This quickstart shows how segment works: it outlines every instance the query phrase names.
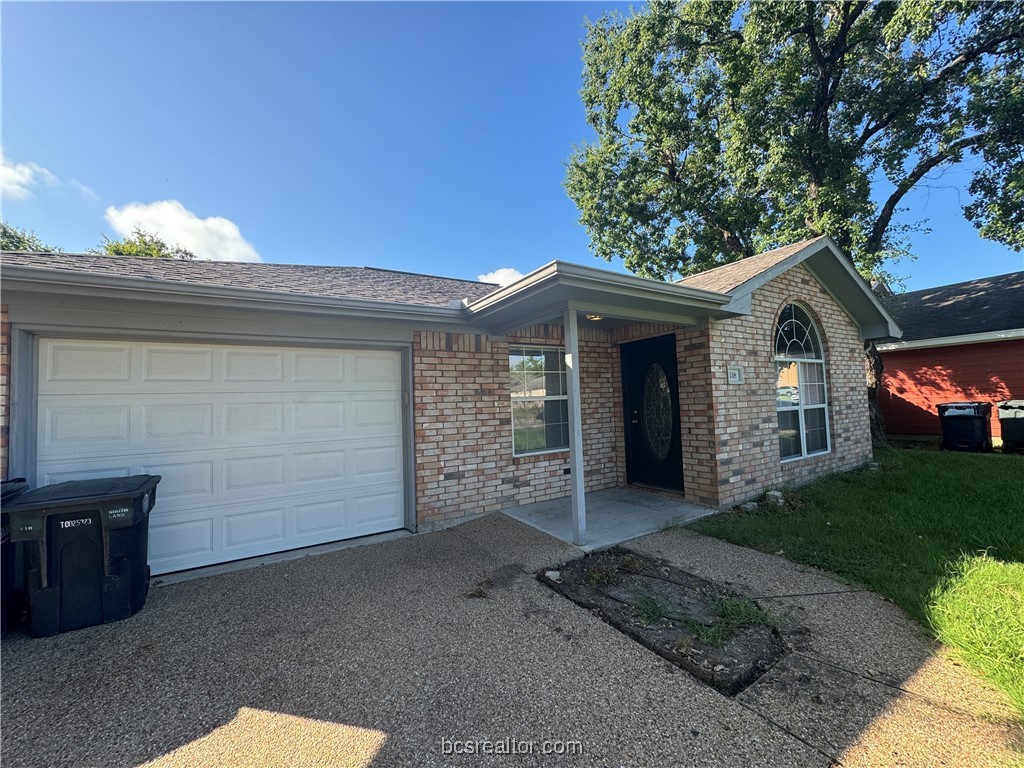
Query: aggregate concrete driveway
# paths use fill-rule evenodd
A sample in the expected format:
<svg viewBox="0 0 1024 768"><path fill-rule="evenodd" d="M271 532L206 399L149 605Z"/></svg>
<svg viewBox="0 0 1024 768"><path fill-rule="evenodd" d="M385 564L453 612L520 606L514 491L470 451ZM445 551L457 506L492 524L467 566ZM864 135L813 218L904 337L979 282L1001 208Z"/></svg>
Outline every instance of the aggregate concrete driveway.
<svg viewBox="0 0 1024 768"><path fill-rule="evenodd" d="M365 766L501 765L670 766L987 765L1008 757L1007 742L1016 736L1004 701L947 660L899 609L806 568L684 531L664 531L628 544L757 598L788 621L796 649L737 699L724 698L537 582L531 573L579 555L578 550L499 514L451 529L152 589L145 609L130 620L42 639L7 634L2 647L2 756L3 766ZM518 755L454 754L472 740L490 740L492 750L517 749ZM465 597L486 574L494 583L483 600ZM582 755L541 755L543 750L582 749Z"/></svg>

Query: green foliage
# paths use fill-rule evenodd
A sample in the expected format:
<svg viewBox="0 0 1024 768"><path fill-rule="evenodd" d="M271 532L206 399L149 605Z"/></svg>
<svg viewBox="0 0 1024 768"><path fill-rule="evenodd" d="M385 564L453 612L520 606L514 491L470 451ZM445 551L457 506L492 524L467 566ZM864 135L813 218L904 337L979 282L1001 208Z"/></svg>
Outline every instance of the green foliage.
<svg viewBox="0 0 1024 768"><path fill-rule="evenodd" d="M900 204L910 188L961 162L974 170L965 214L982 235L1018 250L1024 247L1024 20L1024 2L980 3L951 0L909 0L905 2L725 2L690 0L680 3L654 2L627 18L611 12L589 26L584 46L583 101L597 140L576 149L569 163L565 188L578 205L595 254L609 260L620 258L635 273L658 278L700 271L782 245L822 234L830 235L867 276L885 276L885 261L907 255L907 234L923 225L902 220Z"/></svg>
<svg viewBox="0 0 1024 768"><path fill-rule="evenodd" d="M44 244L35 233L17 228L5 222L0 221L0 250L7 251L15 251L45 253L61 252L61 249Z"/></svg>
<svg viewBox="0 0 1024 768"><path fill-rule="evenodd" d="M89 249L89 253L98 255L138 257L143 258L162 258L190 260L195 259L195 254L187 249L177 245L171 246L157 236L136 228L130 237L115 241L103 235L103 242L99 248Z"/></svg>
<svg viewBox="0 0 1024 768"><path fill-rule="evenodd" d="M664 610L655 598L647 596L638 600L634 607L640 619L646 624L651 624L657 622L665 616Z"/></svg>
<svg viewBox="0 0 1024 768"><path fill-rule="evenodd" d="M718 514L693 522L691 529L769 553L783 552L788 559L824 569L855 583L864 584L895 602L924 625L933 628L942 640L965 653L965 658L1010 695L1024 719L1024 706L1020 686L1012 687L1012 677L1022 680L1021 642L1024 614L1024 539L1021 535L1020 510L1024 509L1024 460L1020 456L892 449L876 452L882 471L832 475L787 493L791 508L766 511L758 515ZM979 550L989 553L982 561L976 557Z"/></svg>
<svg viewBox="0 0 1024 768"><path fill-rule="evenodd" d="M997 560L986 553L965 555L949 567L947 575L935 588L929 608L929 620L938 638L954 649L961 659L1007 693L1024 718L1024 564Z"/></svg>

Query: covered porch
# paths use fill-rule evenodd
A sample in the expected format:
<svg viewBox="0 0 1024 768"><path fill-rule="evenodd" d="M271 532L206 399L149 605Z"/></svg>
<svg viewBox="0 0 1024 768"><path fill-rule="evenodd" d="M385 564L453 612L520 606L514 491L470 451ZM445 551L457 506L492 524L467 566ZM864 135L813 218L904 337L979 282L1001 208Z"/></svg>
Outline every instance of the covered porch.
<svg viewBox="0 0 1024 768"><path fill-rule="evenodd" d="M675 494L661 493L635 487L594 490L585 494L586 540L580 547L585 551L606 548L628 540L674 526L684 524L714 512L713 508L701 506L687 501ZM504 514L567 543L575 543L571 498L562 498L512 507L503 510Z"/></svg>
<svg viewBox="0 0 1024 768"><path fill-rule="evenodd" d="M684 482L684 464L708 466L703 454L683 456L681 422L686 421L690 446L696 445L690 410L696 402L707 416L710 381L705 338L708 321L740 314L727 306L730 297L714 292L647 280L556 262L468 306L468 310L495 336L508 336L510 344L520 344L528 328L561 326L564 351L564 395L568 426L566 495L560 498L520 499L519 506L505 508L505 514L586 550L601 548L712 512L711 508L690 502L708 502L707 494L693 495ZM538 360L546 342L534 340ZM517 453L517 462L532 460L530 454ZM671 493L660 495L643 487L665 489ZM537 366L547 374L552 370L547 362ZM706 416L697 431L706 431Z"/></svg>

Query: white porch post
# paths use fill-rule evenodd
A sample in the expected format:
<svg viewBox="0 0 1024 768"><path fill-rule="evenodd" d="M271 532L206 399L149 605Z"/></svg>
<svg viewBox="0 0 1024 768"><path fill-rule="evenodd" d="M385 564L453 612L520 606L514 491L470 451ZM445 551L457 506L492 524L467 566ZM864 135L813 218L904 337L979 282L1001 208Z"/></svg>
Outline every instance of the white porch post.
<svg viewBox="0 0 1024 768"><path fill-rule="evenodd" d="M565 311L563 321L566 349L565 359L567 370L570 443L571 501L573 524L573 543L579 547L586 543L586 514L584 484L584 467L580 391L579 336L577 311L570 308Z"/></svg>

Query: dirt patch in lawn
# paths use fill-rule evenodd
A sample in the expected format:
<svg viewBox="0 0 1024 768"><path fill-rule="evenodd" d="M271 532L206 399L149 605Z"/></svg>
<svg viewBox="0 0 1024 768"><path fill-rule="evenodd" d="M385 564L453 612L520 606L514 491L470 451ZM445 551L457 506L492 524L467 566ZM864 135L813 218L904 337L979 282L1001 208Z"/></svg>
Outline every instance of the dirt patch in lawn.
<svg viewBox="0 0 1024 768"><path fill-rule="evenodd" d="M669 564L620 547L616 547L571 561L554 570L541 571L537 576L540 581L579 605L593 612L614 627L724 694L734 696L755 681L786 653L786 645L779 635L775 618L751 600Z"/></svg>

